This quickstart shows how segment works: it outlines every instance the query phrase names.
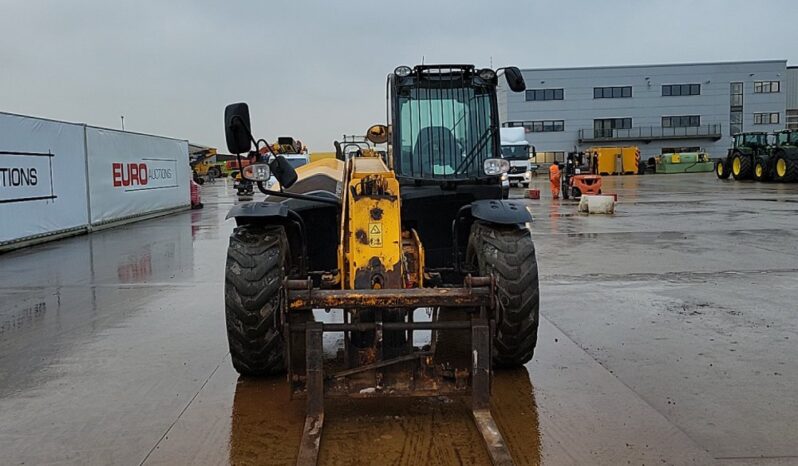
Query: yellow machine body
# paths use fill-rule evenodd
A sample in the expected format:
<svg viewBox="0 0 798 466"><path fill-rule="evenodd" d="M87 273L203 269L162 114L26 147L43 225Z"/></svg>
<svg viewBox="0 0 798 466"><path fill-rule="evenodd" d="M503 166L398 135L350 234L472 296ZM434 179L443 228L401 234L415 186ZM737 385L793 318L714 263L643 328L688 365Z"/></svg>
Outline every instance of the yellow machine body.
<svg viewBox="0 0 798 466"><path fill-rule="evenodd" d="M376 154L367 153L362 156L350 158L347 163L348 167L343 192L342 236L339 251L339 265L343 274L342 289L362 289L403 288L404 276L399 184L394 174Z"/></svg>

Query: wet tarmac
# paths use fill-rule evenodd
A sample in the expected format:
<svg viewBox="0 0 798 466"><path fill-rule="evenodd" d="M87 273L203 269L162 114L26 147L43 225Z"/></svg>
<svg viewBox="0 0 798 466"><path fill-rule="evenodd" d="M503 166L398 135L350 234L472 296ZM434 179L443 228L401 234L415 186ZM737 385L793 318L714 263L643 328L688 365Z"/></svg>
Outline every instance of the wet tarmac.
<svg viewBox="0 0 798 466"><path fill-rule="evenodd" d="M536 358L520 370L497 372L493 387L492 411L517 464L798 464L798 325L795 316L798 293L798 185L720 182L710 174L605 178L605 192L617 192L621 201L614 216L580 216L572 202L546 200L546 180L536 182L545 199L528 202L536 218L532 229L539 256L543 315ZM227 237L233 226L223 218L235 199L230 185L220 183L203 186L205 208L0 255L0 464L290 464L295 460L303 421L303 401L290 399L284 380L240 380L229 362L223 321L223 268ZM320 457L321 464L485 464L489 461L464 399L436 398L387 403L379 400L329 401Z"/></svg>

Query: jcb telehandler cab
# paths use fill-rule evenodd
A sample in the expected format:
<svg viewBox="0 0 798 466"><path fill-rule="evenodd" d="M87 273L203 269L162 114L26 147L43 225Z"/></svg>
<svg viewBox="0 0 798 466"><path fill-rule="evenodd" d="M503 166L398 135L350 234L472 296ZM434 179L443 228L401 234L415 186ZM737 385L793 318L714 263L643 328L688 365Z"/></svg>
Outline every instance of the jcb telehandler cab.
<svg viewBox="0 0 798 466"><path fill-rule="evenodd" d="M366 134L371 143L386 146L383 153L366 147L337 159L323 159L294 170L274 153L241 172L267 194L266 200L236 206L228 214L238 222L229 244L225 286L226 322L233 366L245 377L287 373L294 394L307 397L307 415L298 463L313 464L317 460L325 396L364 397L453 395L471 393L474 417L495 463L513 462L489 411L491 366L514 367L531 360L537 339L539 299L536 253L527 224L533 219L523 203L501 199L501 177L509 167L501 157L496 93L498 72L469 65L423 65L412 68L401 66L388 76L387 125L373 125ZM251 137L247 104L233 104L227 107L224 120L229 151L240 155L266 143ZM335 357L322 351L322 332L342 333L342 347ZM524 79L516 67L501 69L512 91L524 91ZM272 172L279 179L281 192L266 190L263 185ZM420 341L423 332L432 332L426 341Z"/></svg>

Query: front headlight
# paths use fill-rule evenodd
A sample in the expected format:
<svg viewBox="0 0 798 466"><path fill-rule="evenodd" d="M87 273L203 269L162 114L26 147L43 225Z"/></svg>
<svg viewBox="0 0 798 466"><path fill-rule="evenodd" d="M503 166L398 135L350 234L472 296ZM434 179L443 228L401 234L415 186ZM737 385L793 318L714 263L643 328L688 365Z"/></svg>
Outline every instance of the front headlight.
<svg viewBox="0 0 798 466"><path fill-rule="evenodd" d="M497 158L486 159L483 165L483 170L486 175L501 175L509 171L509 164L508 160Z"/></svg>
<svg viewBox="0 0 798 466"><path fill-rule="evenodd" d="M411 74L412 70L409 66L401 65L403 66L398 66L394 71L394 75L401 77L405 77Z"/></svg>
<svg viewBox="0 0 798 466"><path fill-rule="evenodd" d="M488 81L492 80L496 78L496 73L493 69L485 68L478 71L478 76L484 80Z"/></svg>
<svg viewBox="0 0 798 466"><path fill-rule="evenodd" d="M252 164L245 167L242 171L242 177L254 181L268 181L271 175L269 167L267 164L257 163L259 164Z"/></svg>

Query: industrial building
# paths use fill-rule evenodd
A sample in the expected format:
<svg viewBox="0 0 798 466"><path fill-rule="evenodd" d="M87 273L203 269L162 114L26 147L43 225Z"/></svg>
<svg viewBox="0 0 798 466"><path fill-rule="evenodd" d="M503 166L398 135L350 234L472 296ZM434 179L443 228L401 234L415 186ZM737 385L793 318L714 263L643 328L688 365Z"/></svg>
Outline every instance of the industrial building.
<svg viewBox="0 0 798 466"><path fill-rule="evenodd" d="M743 131L773 131L787 127L798 127L798 67L787 67L786 59L758 61L535 69L522 69L527 86L525 93L512 93L504 85L499 91L499 109L502 125L506 127L525 127L527 140L537 149L539 163L563 159L566 152L598 146L634 145L639 147L643 158L667 152L706 150L714 158L725 154L732 134Z"/></svg>

